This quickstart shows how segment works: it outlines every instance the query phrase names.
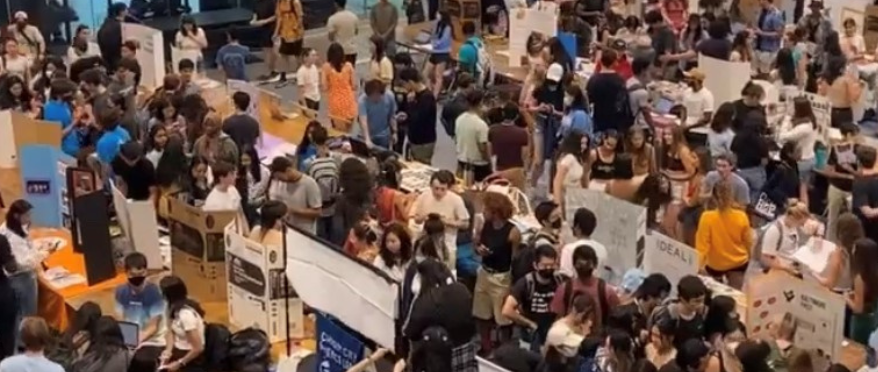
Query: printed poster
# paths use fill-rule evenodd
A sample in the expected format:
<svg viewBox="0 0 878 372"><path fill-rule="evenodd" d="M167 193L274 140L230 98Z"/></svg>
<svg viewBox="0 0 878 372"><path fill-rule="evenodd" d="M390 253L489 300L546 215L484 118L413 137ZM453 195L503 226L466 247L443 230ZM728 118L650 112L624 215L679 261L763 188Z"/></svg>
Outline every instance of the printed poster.
<svg viewBox="0 0 878 372"><path fill-rule="evenodd" d="M141 85L151 89L162 86L165 75L165 47L162 32L141 24L129 23L123 23L122 28L123 40L133 40L139 43L140 47L136 54L136 58L141 67L142 72Z"/></svg>
<svg viewBox="0 0 878 372"><path fill-rule="evenodd" d="M649 274L656 273L661 273L665 275L670 283L677 284L682 277L689 275L697 275L698 271L698 253L694 248L658 232L651 231L646 237L644 253L643 266L644 271Z"/></svg>
<svg viewBox="0 0 878 372"><path fill-rule="evenodd" d="M509 65L513 67L521 67L527 56L527 42L531 35L535 35L545 41L552 37L556 36L557 30L557 13L555 8L546 6L535 6L532 8L520 8L511 10L510 19L509 54Z"/></svg>
<svg viewBox="0 0 878 372"><path fill-rule="evenodd" d="M318 372L345 372L354 365L363 359L364 355L364 344L355 336L350 333L323 314L316 313L316 323L317 359Z"/></svg>
<svg viewBox="0 0 878 372"><path fill-rule="evenodd" d="M772 337L771 332L787 312L797 320L797 330L794 341L797 346L803 349L812 349L837 361L841 354L844 326L845 301L843 297L818 285L801 280L785 273L775 272L751 278L746 289L747 299L746 322L750 337Z"/></svg>
<svg viewBox="0 0 878 372"><path fill-rule="evenodd" d="M578 208L585 207L591 210L596 216L600 216L595 232L591 238L605 245L608 251L608 261L606 265L611 269L611 277L605 278L612 284L617 284L627 270L632 268L641 267L645 243L646 227L646 208L618 199L600 191L576 188L571 188L566 191L565 199L566 221L571 222L575 212Z"/></svg>

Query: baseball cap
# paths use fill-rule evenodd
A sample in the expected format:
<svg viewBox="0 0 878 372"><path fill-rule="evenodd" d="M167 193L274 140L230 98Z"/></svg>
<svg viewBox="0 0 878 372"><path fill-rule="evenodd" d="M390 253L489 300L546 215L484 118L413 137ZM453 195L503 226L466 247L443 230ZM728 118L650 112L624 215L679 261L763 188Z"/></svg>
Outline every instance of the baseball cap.
<svg viewBox="0 0 878 372"><path fill-rule="evenodd" d="M627 44L624 40L620 39L616 39L612 42L611 47L616 50L623 50L627 49Z"/></svg>
<svg viewBox="0 0 878 372"><path fill-rule="evenodd" d="M810 5L809 3L809 8L815 9L823 9L824 7L824 5L823 0L811 0Z"/></svg>
<svg viewBox="0 0 878 372"><path fill-rule="evenodd" d="M701 70L697 68L693 68L688 71L684 72L683 71L683 75L688 78L690 78L701 81L704 81L706 77L706 74Z"/></svg>
<svg viewBox="0 0 878 372"><path fill-rule="evenodd" d="M562 77L563 77L564 71L563 67L558 63L552 63L547 70L546 77L547 80L555 82L560 82Z"/></svg>
<svg viewBox="0 0 878 372"><path fill-rule="evenodd" d="M28 15L26 12L22 11L18 11L14 13L14 19L19 20L26 20L28 19Z"/></svg>

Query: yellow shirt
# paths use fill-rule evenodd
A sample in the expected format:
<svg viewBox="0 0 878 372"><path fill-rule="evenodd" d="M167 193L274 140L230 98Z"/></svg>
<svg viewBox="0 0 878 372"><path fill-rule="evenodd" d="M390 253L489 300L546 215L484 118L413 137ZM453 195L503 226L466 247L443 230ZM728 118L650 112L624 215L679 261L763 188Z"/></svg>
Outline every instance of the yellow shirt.
<svg viewBox="0 0 878 372"><path fill-rule="evenodd" d="M285 42L291 42L303 39L304 35L304 26L302 20L303 12L300 0L278 0L276 10L276 17L278 24L278 34Z"/></svg>
<svg viewBox="0 0 878 372"><path fill-rule="evenodd" d="M753 241L753 234L746 212L738 209L732 209L724 211L714 210L705 211L701 216L697 230L695 247L699 254L701 267L705 266L718 271L724 271L740 267L748 262Z"/></svg>

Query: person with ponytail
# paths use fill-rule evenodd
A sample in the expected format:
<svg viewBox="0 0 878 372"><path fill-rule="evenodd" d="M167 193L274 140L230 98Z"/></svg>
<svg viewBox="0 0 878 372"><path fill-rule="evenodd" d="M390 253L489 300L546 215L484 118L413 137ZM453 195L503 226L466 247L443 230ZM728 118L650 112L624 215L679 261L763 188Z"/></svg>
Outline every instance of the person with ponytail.
<svg viewBox="0 0 878 372"><path fill-rule="evenodd" d="M283 217L287 214L288 209L285 203L275 200L269 200L262 206L257 225L253 227L249 235L249 239L259 242L264 245L283 246Z"/></svg>
<svg viewBox="0 0 878 372"><path fill-rule="evenodd" d="M162 366L167 368L159 367L159 370L165 369L169 371L192 372L199 372L203 371L204 358L202 354L205 346L205 331L204 312L199 303L189 298L186 285L181 278L174 275L170 275L162 278L159 284L168 306L166 317L166 342L165 349L159 358Z"/></svg>

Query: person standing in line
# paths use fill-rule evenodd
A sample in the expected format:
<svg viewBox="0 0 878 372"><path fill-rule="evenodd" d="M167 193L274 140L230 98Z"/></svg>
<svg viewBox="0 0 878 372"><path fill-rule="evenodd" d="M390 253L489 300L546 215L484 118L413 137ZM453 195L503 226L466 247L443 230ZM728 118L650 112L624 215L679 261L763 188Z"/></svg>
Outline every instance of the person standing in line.
<svg viewBox="0 0 878 372"><path fill-rule="evenodd" d="M406 106L406 111L397 119L406 123L409 146L409 154L411 159L428 165L432 163L437 136L435 123L438 115L436 97L430 89L425 85L422 77L416 69L408 68L400 72L399 78L407 92L408 102Z"/></svg>
<svg viewBox="0 0 878 372"><path fill-rule="evenodd" d="M784 22L782 13L776 6L773 0L760 0L762 8L758 21L758 27L751 31L756 37L755 52L756 50L756 69L759 74L768 74L772 70L777 53L780 50L783 37Z"/></svg>
<svg viewBox="0 0 878 372"><path fill-rule="evenodd" d="M37 27L28 23L28 14L23 11L17 11L14 15L14 23L8 26L8 30L12 36L19 44L23 54L33 61L39 61L45 54L46 44L42 34Z"/></svg>
<svg viewBox="0 0 878 372"><path fill-rule="evenodd" d="M278 0L276 5L275 14L275 27L273 39L279 40L278 52L282 60L282 70L280 73L280 80L275 88L282 88L288 84L287 77L287 72L291 73L296 70L294 60L300 57L302 53L304 34L303 12L302 5L300 0Z"/></svg>
<svg viewBox="0 0 878 372"><path fill-rule="evenodd" d="M175 35L175 46L185 52L189 52L197 56L195 61L198 66L200 71L204 71L203 55L202 50L207 48L208 44L205 32L202 28L198 27L193 17L188 15L182 17L179 31Z"/></svg>
<svg viewBox="0 0 878 372"><path fill-rule="evenodd" d="M370 23L374 37L381 38L384 42L384 52L386 56L391 57L395 55L396 45L395 41L396 37L396 30L399 18L399 12L395 5L388 0L380 0L370 9Z"/></svg>
<svg viewBox="0 0 878 372"><path fill-rule="evenodd" d="M829 186L826 198L827 208L826 239L836 242L836 228L838 217L847 203L847 199L851 194L855 175L859 173L859 168L856 155L860 148L856 139L859 133L859 127L852 123L846 123L841 126L842 139L831 146L830 152L827 164L822 171L829 180Z"/></svg>
<svg viewBox="0 0 878 372"><path fill-rule="evenodd" d="M860 169L860 174L855 177L852 184L852 211L860 220L865 228L868 237L874 240L878 237L878 171L875 167L878 154L873 147L863 146L856 154Z"/></svg>
<svg viewBox="0 0 878 372"><path fill-rule="evenodd" d="M729 182L724 181L714 186L712 203L715 209L703 212L699 221L696 237L695 247L701 257L699 265L707 274L720 281L724 280L733 288L739 289L743 287L745 274L750 261L750 249L753 245L754 239L747 213L734 201L732 187Z"/></svg>
<svg viewBox="0 0 878 372"><path fill-rule="evenodd" d="M60 365L47 359L44 354L45 349L49 346L52 341L49 327L44 319L37 317L27 317L22 322L20 328L22 340L25 352L5 359L0 362L0 372L64 372L64 368Z"/></svg>
<svg viewBox="0 0 878 372"><path fill-rule="evenodd" d="M866 343L878 325L878 271L874 270L874 263L878 258L878 243L868 238L859 239L854 245L852 263L853 281L853 290L846 295L847 306L853 314L848 327L851 339L862 344Z"/></svg>
<svg viewBox="0 0 878 372"><path fill-rule="evenodd" d="M328 38L331 43L340 43L344 49L345 60L355 66L357 63L357 40L359 19L356 14L346 8L347 0L335 0L335 6L336 12L328 18L327 23Z"/></svg>
<svg viewBox="0 0 878 372"><path fill-rule="evenodd" d="M122 33L122 23L127 16L128 8L126 4L117 1L108 8L108 16L97 32L97 43L99 47L101 55L106 63L107 71L114 71L122 57L123 34Z"/></svg>
<svg viewBox="0 0 878 372"><path fill-rule="evenodd" d="M291 159L284 157L276 157L269 167L272 179L268 188L269 200L278 200L283 202L287 205L289 212L286 218L289 223L311 233L316 235L316 222L321 216L322 199L320 186L313 178L297 170Z"/></svg>
<svg viewBox="0 0 878 372"><path fill-rule="evenodd" d="M277 23L276 4L274 0L257 0L255 6L253 18L250 22L251 26L258 27L259 41L259 45L265 52L266 60L269 73L256 78L261 81L270 80L278 76L276 69L276 64L278 55L274 38L274 33Z"/></svg>
<svg viewBox="0 0 878 372"><path fill-rule="evenodd" d="M452 263L456 262L456 255L458 230L470 227L471 217L461 196L450 190L456 182L454 175L449 170L441 170L431 175L430 186L430 192L422 192L414 201L408 215L417 223L424 223L432 215L439 215L445 228L444 241L450 257L446 260Z"/></svg>
<svg viewBox="0 0 878 372"><path fill-rule="evenodd" d="M455 127L456 137L455 136L458 165L458 172L463 175L464 180L467 184L484 181L492 172L488 148L488 137L489 127L481 116L482 109L483 93L479 90L474 90L467 95L468 109L456 119Z"/></svg>
<svg viewBox="0 0 878 372"><path fill-rule="evenodd" d="M372 79L365 84L363 95L359 99L358 105L360 126L359 131L361 136L370 147L374 145L389 150L394 143L397 130L396 116L397 108L395 97L382 81L377 79Z"/></svg>
<svg viewBox="0 0 878 372"><path fill-rule="evenodd" d="M526 182L526 171L525 166L529 162L532 145L530 136L526 129L515 125L520 117L520 108L515 104L510 102L498 110L498 117L491 120L493 124L488 131L488 149L489 159L496 156L496 171L501 173L505 179L509 180L512 185L524 191Z"/></svg>

